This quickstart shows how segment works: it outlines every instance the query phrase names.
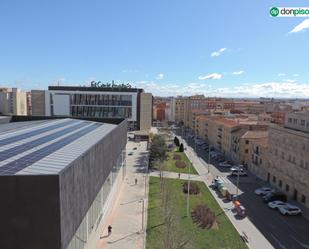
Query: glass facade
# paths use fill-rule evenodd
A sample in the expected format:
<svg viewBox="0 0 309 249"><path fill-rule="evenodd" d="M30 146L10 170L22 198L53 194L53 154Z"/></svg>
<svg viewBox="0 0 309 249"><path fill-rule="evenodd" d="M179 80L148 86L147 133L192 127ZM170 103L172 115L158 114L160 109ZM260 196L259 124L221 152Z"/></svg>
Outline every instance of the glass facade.
<svg viewBox="0 0 309 249"><path fill-rule="evenodd" d="M70 112L73 117L81 117L108 118L132 118L132 108L130 107L112 107L92 106L77 106L71 105L71 109Z"/></svg>
<svg viewBox="0 0 309 249"><path fill-rule="evenodd" d="M116 164L112 169L109 175L106 179L103 185L97 194L97 195L80 225L67 248L68 249L84 249L87 243L89 238L93 232L97 230L100 223L104 215L104 211L106 210L106 204L110 195L112 188L118 176L120 169L123 168L123 174L125 169L125 154L126 156L125 149L119 156Z"/></svg>
<svg viewBox="0 0 309 249"><path fill-rule="evenodd" d="M81 117L104 118L123 118L132 119L132 106L133 104L132 95L128 94L101 94L79 93L70 94L70 115L74 117ZM51 94L50 102L51 104L51 115L54 115L53 100L53 94ZM61 93L57 93L58 96Z"/></svg>
<svg viewBox="0 0 309 249"><path fill-rule="evenodd" d="M132 118L132 95L100 94L73 94L70 96L71 110L71 116L81 117L83 116L99 118L105 117L112 118Z"/></svg>

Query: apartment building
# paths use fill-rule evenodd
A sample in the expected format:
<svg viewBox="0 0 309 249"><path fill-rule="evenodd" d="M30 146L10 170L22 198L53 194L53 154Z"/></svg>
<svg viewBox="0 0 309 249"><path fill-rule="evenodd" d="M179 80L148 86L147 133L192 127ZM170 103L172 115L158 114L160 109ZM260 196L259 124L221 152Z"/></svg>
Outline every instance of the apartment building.
<svg viewBox="0 0 309 249"><path fill-rule="evenodd" d="M217 116L204 115L200 115L196 117L196 135L199 137L209 141L209 144L213 146L217 149L222 151L227 158L231 158L232 144L232 135L234 131L240 129L240 125L236 122L232 120Z"/></svg>
<svg viewBox="0 0 309 249"><path fill-rule="evenodd" d="M150 129L152 121L152 113L153 99L151 93L144 93L143 89L129 88L111 88L89 87L63 86L50 86L47 91L42 91L32 90L32 116L50 116L94 118L127 119L129 129L134 130L145 130Z"/></svg>
<svg viewBox="0 0 309 249"><path fill-rule="evenodd" d="M235 121L224 118L219 118L215 120L215 123L217 127L217 145L214 146L216 147L222 151L225 156L229 159L231 159L232 143L232 136L233 132L239 129L240 129L240 125L236 122Z"/></svg>
<svg viewBox="0 0 309 249"><path fill-rule="evenodd" d="M309 113L292 113L287 114L284 127L274 125L269 128L269 140L266 171L267 169L267 175L265 179L272 184L288 194L292 198L300 202L309 207L309 134L308 130L309 126Z"/></svg>
<svg viewBox="0 0 309 249"><path fill-rule="evenodd" d="M255 114L260 114L265 112L265 104L261 102L249 101L234 101L234 110L236 110L240 111L244 113Z"/></svg>
<svg viewBox="0 0 309 249"><path fill-rule="evenodd" d="M267 169L266 171L267 164L268 144L268 137L262 137L259 139L255 139L250 142L249 153L251 155L251 159L247 164L250 171L257 176L262 179L266 179L267 175Z"/></svg>
<svg viewBox="0 0 309 249"><path fill-rule="evenodd" d="M0 88L0 114L5 115L27 115L27 97L25 92L23 92L16 88Z"/></svg>
<svg viewBox="0 0 309 249"><path fill-rule="evenodd" d="M259 141L266 139L267 139L268 135L268 131L256 130L248 130L240 137L239 146L239 152L238 150L239 156L239 162L242 164L247 166L252 159L251 160L251 155L250 150L252 146L253 143Z"/></svg>
<svg viewBox="0 0 309 249"><path fill-rule="evenodd" d="M186 118L187 120L188 110L188 97L184 97L180 96L175 99L175 122L180 123L185 123Z"/></svg>

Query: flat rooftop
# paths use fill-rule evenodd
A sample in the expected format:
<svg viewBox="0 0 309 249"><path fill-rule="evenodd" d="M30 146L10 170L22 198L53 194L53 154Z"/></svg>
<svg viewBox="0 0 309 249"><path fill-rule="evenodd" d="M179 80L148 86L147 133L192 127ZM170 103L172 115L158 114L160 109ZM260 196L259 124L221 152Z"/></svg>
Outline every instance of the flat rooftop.
<svg viewBox="0 0 309 249"><path fill-rule="evenodd" d="M53 175L58 174L71 163L86 152L114 129L118 125L81 120L65 118L67 119L46 120L10 123L6 124L0 124L0 176L9 175Z"/></svg>

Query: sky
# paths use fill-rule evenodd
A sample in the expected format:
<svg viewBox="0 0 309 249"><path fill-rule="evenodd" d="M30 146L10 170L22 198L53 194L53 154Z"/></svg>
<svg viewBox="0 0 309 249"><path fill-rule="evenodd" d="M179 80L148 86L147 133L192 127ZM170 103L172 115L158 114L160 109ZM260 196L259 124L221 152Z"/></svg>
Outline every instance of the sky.
<svg viewBox="0 0 309 249"><path fill-rule="evenodd" d="M83 0L29 0L25 1L9 0L0 0L0 86L18 87L24 90L37 89L46 89L50 85L88 85L92 80L106 82L129 82L136 87L141 87L155 95L168 96L202 94L221 97L309 97L309 17L271 17L269 13L270 7L309 7L309 1L237 0L218 0L214 1L200 0L189 1L179 0Z"/></svg>

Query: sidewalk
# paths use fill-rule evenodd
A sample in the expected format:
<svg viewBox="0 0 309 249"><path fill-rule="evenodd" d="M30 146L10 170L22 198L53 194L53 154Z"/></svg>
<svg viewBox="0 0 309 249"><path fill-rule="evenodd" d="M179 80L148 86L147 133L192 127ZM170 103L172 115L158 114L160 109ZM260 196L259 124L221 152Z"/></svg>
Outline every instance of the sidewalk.
<svg viewBox="0 0 309 249"><path fill-rule="evenodd" d="M107 237L107 227L105 227L101 234L101 238L96 248L97 249L122 249L126 248L135 249L143 249L145 241L145 234L143 231L142 225L146 226L146 221L147 199L144 199L145 195L145 179L144 175L145 165L145 161L148 156L146 152L146 142L135 143L133 142L128 142L127 147L127 153L133 151L133 156L127 156L126 176L120 190L120 194L117 201L114 205L113 211L108 219L109 223L112 227L112 234ZM133 150L133 147L137 147L137 150ZM137 179L137 183L135 186L135 179Z"/></svg>
<svg viewBox="0 0 309 249"><path fill-rule="evenodd" d="M177 179L188 180L189 176L189 174L181 173L180 178L179 177L178 173L174 172L167 171L163 171L163 177L166 178ZM195 181L204 181L204 180L200 175L190 174L190 180ZM149 173L149 177L150 176L160 177L160 172L161 171L157 170Z"/></svg>
<svg viewBox="0 0 309 249"><path fill-rule="evenodd" d="M209 189L213 196L229 218L232 223L241 236L245 232L248 238L248 243L249 248L254 249L270 249L274 247L270 243L254 225L248 218L240 219L242 220L237 220L231 210L232 206L231 202L226 203L221 199L217 196L215 191L208 187L212 183L213 177L208 171L204 164L208 165L201 160L195 153L190 146L187 145L186 141L183 140L184 146L188 149L184 151L193 164L200 176L204 181L206 185Z"/></svg>

